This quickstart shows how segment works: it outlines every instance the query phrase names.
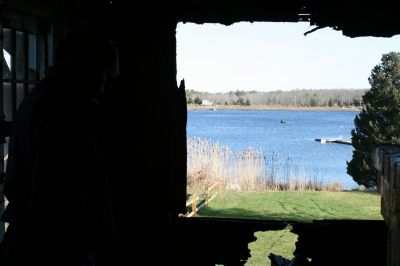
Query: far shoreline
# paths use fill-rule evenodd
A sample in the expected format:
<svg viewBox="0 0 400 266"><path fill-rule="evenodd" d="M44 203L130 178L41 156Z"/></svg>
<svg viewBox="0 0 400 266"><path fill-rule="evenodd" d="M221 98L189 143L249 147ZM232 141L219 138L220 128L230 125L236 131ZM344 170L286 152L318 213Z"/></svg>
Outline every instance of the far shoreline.
<svg viewBox="0 0 400 266"><path fill-rule="evenodd" d="M194 104L187 104L187 110L281 110L304 111L354 111L358 112L362 109L355 107L330 107L326 106L322 107L311 107L289 106L281 106L259 105L252 105L248 106L236 105L219 105L205 106Z"/></svg>

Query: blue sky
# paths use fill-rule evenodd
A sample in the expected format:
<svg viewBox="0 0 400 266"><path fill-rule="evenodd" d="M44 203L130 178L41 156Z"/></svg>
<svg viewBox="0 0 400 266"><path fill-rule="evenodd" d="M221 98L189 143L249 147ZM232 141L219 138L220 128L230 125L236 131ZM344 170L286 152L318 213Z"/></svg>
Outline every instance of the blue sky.
<svg viewBox="0 0 400 266"><path fill-rule="evenodd" d="M336 31L330 28L321 29L304 36L305 32L312 29L308 22L298 23L247 23L242 22L227 26L216 24L207 24L179 23L176 31L177 45L177 83L184 77L186 89L214 92L225 92L233 90L253 90L260 91L306 89L320 89L369 88L368 78L373 67L380 63L381 55L392 51L400 52L400 35L389 38L364 37L350 38L342 35L341 31Z"/></svg>

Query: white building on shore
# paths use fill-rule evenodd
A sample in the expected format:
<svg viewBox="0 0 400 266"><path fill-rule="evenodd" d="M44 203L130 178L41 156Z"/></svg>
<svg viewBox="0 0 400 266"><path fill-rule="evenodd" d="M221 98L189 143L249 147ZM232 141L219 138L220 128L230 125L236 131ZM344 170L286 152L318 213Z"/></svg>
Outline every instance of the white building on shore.
<svg viewBox="0 0 400 266"><path fill-rule="evenodd" d="M207 100L202 100L202 106L212 106L213 103Z"/></svg>

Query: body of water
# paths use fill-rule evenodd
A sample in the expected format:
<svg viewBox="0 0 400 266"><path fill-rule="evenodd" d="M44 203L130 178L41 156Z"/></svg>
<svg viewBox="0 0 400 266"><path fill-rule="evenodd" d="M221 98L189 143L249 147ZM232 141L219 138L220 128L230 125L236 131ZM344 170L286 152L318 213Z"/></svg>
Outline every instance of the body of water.
<svg viewBox="0 0 400 266"><path fill-rule="evenodd" d="M353 147L349 145L331 143L323 144L314 140L318 138L337 138L350 139L351 131L354 127L354 119L358 112L344 111L302 111L280 110L256 110L252 111L246 110L189 110L188 114L187 137L197 137L217 142L222 146L228 146L234 150L242 150L250 147L263 150L268 160L274 158L282 164L289 164L300 174L305 174L325 183L340 182L347 190L358 186L346 172L346 161L351 160ZM282 119L286 123L281 123Z"/></svg>

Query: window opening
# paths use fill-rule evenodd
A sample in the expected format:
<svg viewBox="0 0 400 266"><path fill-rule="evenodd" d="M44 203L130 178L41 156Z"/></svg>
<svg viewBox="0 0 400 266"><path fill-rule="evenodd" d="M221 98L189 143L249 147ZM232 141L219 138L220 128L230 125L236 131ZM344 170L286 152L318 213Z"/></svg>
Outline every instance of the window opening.
<svg viewBox="0 0 400 266"><path fill-rule="evenodd" d="M2 71L0 73L2 77L1 89L0 92L2 96L2 119L8 122L12 122L19 106L25 97L31 92L38 80L44 76L44 70L47 65L52 63L52 51L47 51L52 45L52 32L46 29L44 32L30 32L4 27L0 27L3 38L0 43ZM8 137L0 143L2 162L1 173L3 179L8 155L7 149L8 143ZM1 223L0 234L0 240L5 229L5 225ZM0 215L7 201L1 200ZM5 197L0 193L0 198Z"/></svg>
<svg viewBox="0 0 400 266"><path fill-rule="evenodd" d="M199 195L198 202L204 202L204 197L212 197L205 191L219 181L223 192L230 200L219 197L210 206L199 211L199 215L247 218L287 219L292 220L381 218L379 211L379 195L351 191L364 189L347 174L346 163L352 157L352 146L348 144L354 124L354 119L362 107L362 95L369 89L368 78L373 67L380 63L381 54L396 50L398 37L389 39L366 37L351 39L334 30L322 29L303 36L309 30L304 23L238 23L228 26L213 24L196 25L179 23L177 29L177 51L178 81L185 79L188 110L188 197ZM374 213L363 212L357 213L356 203L367 194L371 196L370 208ZM300 200L304 200L303 208L316 210L316 212L302 215ZM260 203L272 205L261 210L251 210ZM349 64L350 60L358 61L364 68ZM293 36L295 30L288 30L289 26L297 29L297 42ZM342 61L344 49L349 56L349 60ZM257 196L253 202L244 195ZM357 84L352 76L362 77ZM318 66L311 65L311 61L320 62ZM238 37L231 32L238 32L242 35ZM188 208L189 213L194 207L190 204ZM272 195L276 195L275 199L267 199ZM261 29L263 25L271 31ZM336 47L328 42L335 41ZM365 56L372 51L375 55ZM255 85L256 80L264 80ZM262 193L266 191L279 193Z"/></svg>

